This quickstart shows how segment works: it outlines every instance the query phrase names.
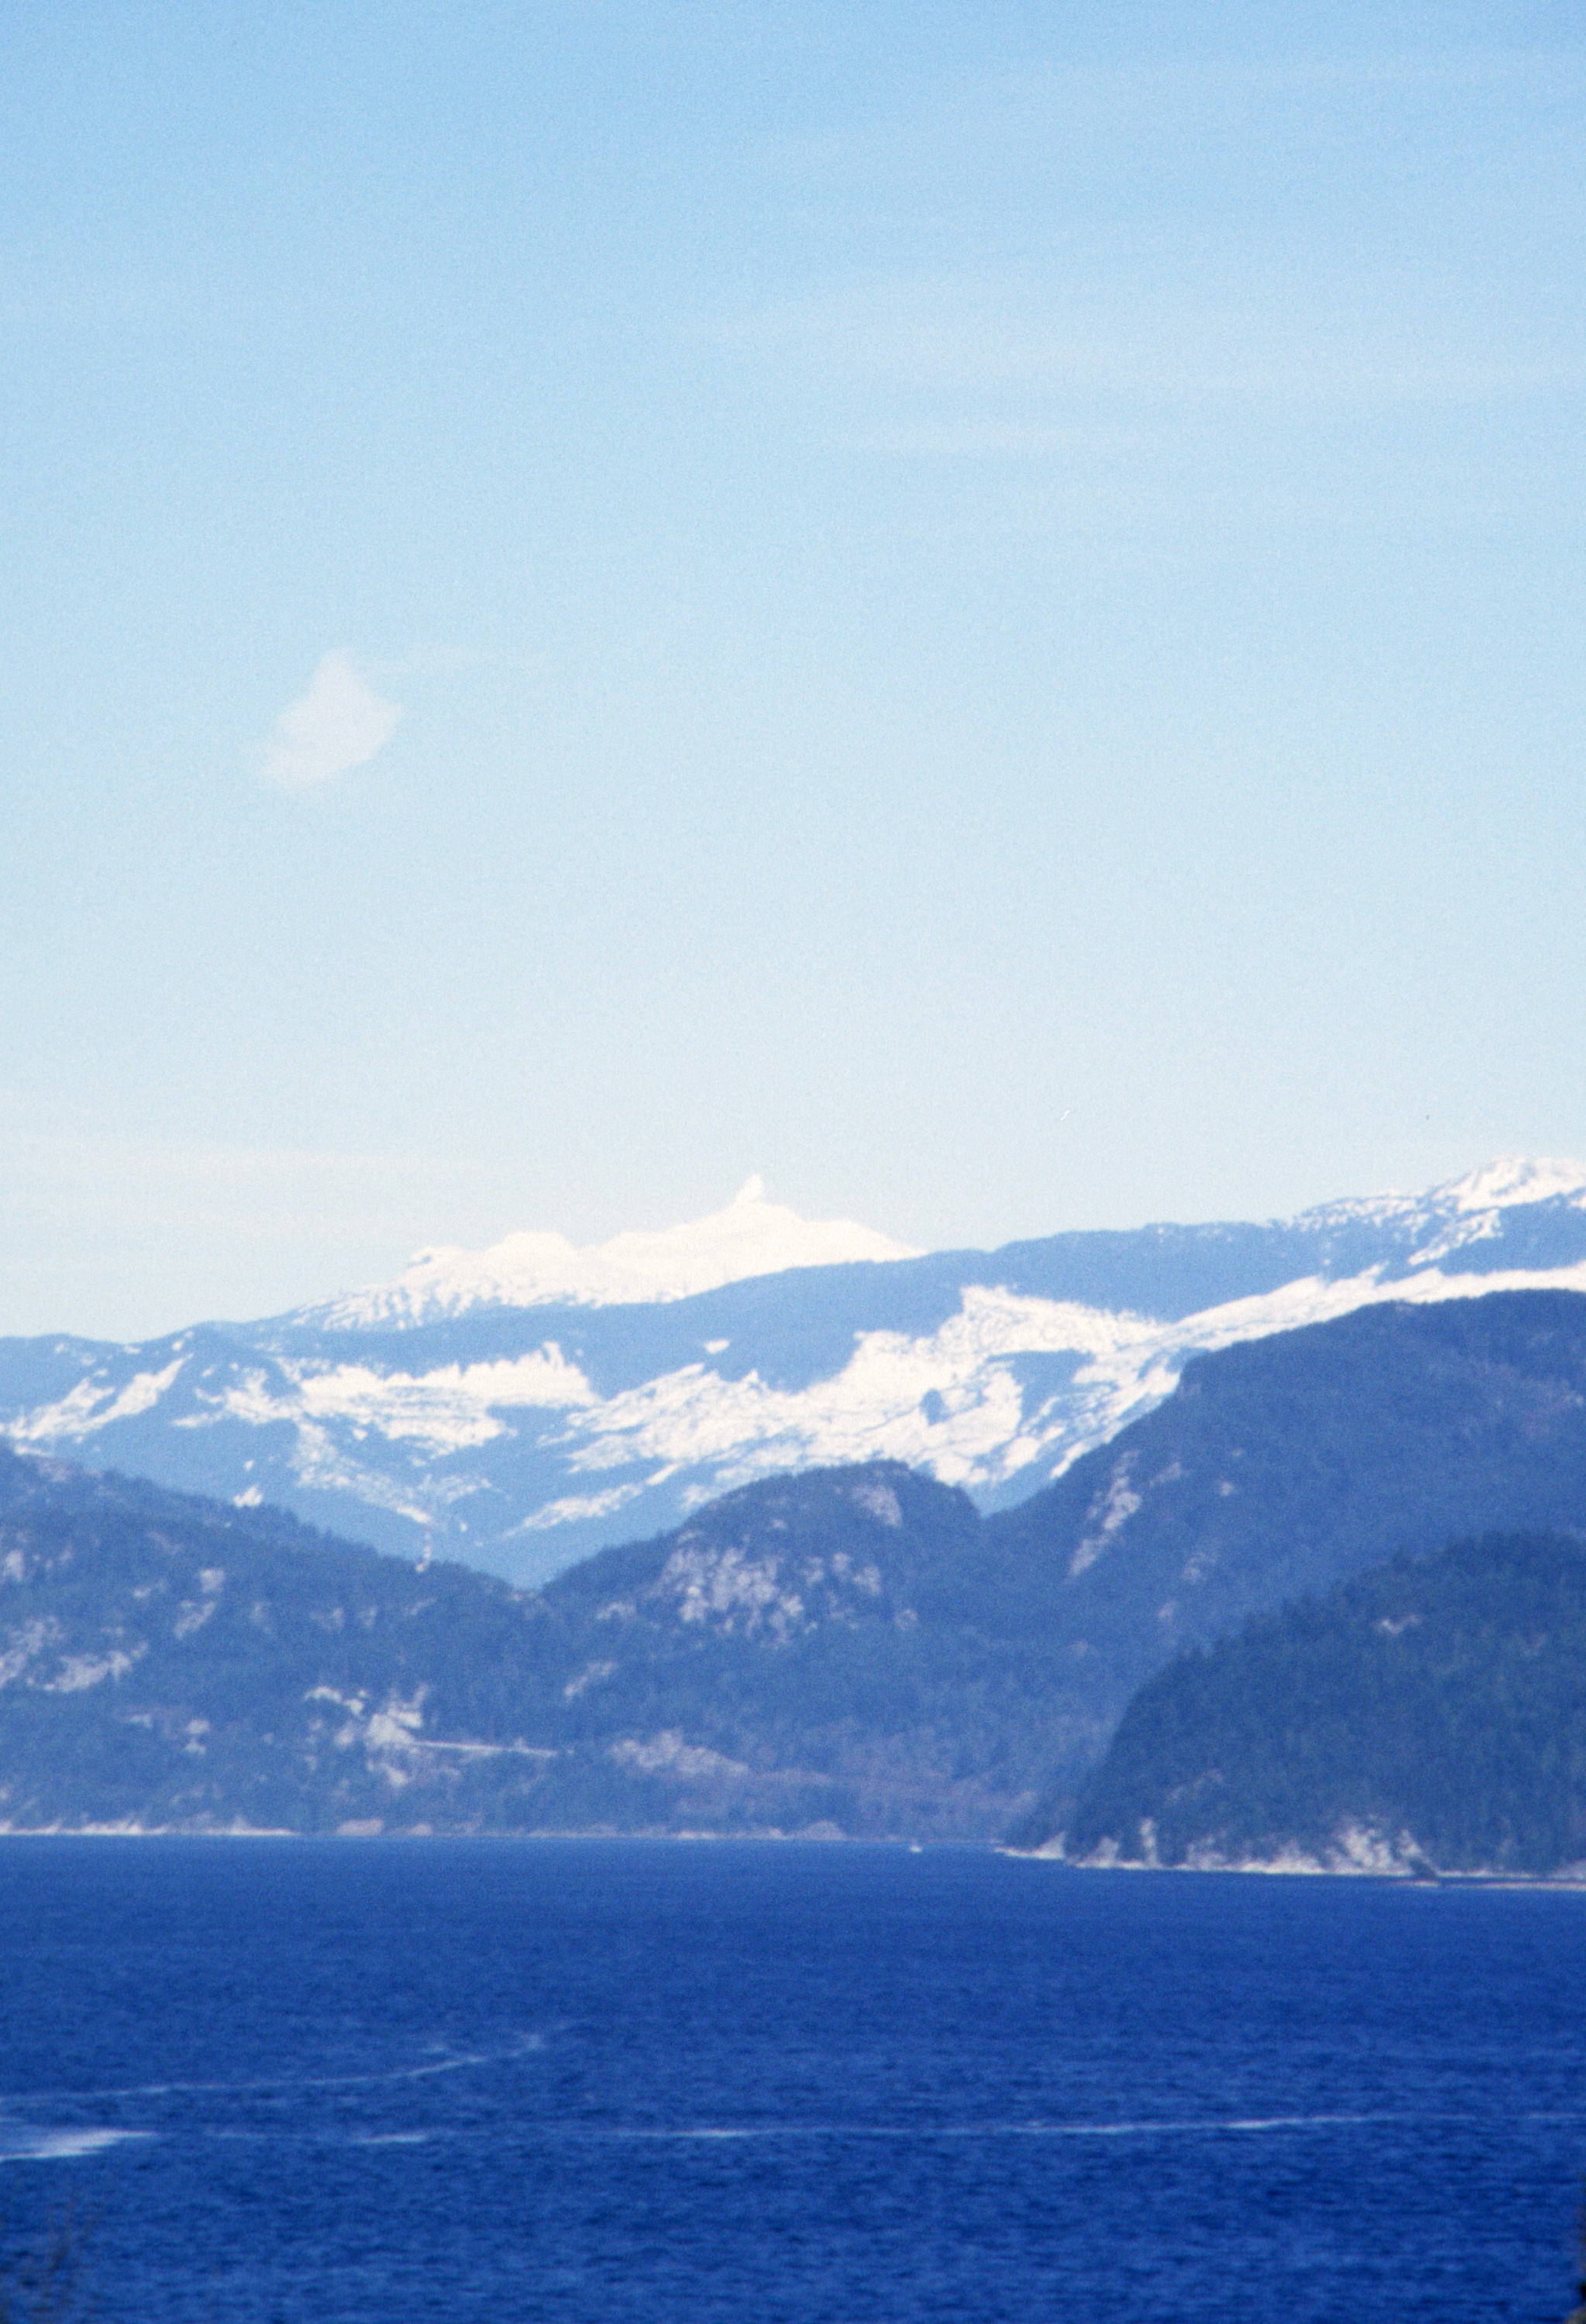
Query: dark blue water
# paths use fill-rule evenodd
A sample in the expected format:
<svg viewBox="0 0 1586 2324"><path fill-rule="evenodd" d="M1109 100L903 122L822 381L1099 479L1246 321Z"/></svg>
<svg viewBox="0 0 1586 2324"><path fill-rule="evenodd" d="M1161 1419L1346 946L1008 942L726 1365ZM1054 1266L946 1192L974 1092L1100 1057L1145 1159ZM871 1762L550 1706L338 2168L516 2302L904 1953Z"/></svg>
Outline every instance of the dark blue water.
<svg viewBox="0 0 1586 2324"><path fill-rule="evenodd" d="M1433 1890L1369 1883L1082 1873L967 1850L657 1843L0 1842L1 2220L24 2244L70 2200L89 2287L103 2321L557 2319L582 2324L1032 2319L1561 2319L1572 2303L1572 2244L1586 2142L1586 1895Z"/></svg>

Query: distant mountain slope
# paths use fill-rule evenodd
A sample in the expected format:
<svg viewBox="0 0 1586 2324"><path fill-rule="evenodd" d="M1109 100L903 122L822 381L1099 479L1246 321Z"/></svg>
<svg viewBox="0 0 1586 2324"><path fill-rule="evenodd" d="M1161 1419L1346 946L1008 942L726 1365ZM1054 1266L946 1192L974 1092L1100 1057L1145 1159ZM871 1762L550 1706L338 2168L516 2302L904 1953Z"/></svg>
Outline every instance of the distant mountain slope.
<svg viewBox="0 0 1586 2324"><path fill-rule="evenodd" d="M1505 1163L1428 1194L1332 1204L1286 1223L1065 1234L996 1251L816 1264L835 1252L896 1248L843 1223L807 1226L751 1189L716 1220L571 1256L430 1254L396 1285L258 1324L204 1325L136 1347L54 1338L0 1342L0 1432L20 1447L129 1471L222 1499L281 1503L309 1521L415 1555L429 1536L438 1551L522 1582L542 1579L596 1546L678 1523L703 1502L756 1478L799 1468L888 1458L929 1472L994 1510L1022 1499L1164 1398L1192 1356L1389 1299L1439 1302L1492 1288L1545 1285L1586 1289L1586 1175L1569 1165ZM779 1270L682 1296L687 1283L763 1263Z"/></svg>
<svg viewBox="0 0 1586 2324"><path fill-rule="evenodd" d="M1422 1266L1452 1259L1468 1266L1558 1265L1556 1230L1531 1232L1540 1205L1580 1206L1586 1196L1586 1171L1572 1162L1507 1157L1425 1195L1387 1194L1329 1204L1281 1225L1155 1226L1135 1231L1073 1232L1003 1249L997 1279L1030 1291L1044 1278L1056 1297L1173 1317L1275 1288L1308 1272L1336 1278L1397 1257ZM753 1177L725 1209L700 1221L657 1231L626 1232L600 1246L578 1250L559 1234L516 1233L483 1253L446 1247L420 1252L400 1277L299 1312L296 1322L342 1329L408 1328L491 1307L641 1305L683 1299L736 1282L794 1269L917 1259L923 1255L849 1221L814 1222L767 1200L762 1179ZM1489 1241L1506 1246L1502 1256L1480 1250Z"/></svg>
<svg viewBox="0 0 1586 2324"><path fill-rule="evenodd" d="M1174 1661L1139 1692L1069 1823L1065 1849L1077 1860L1189 1866L1547 1874L1586 1863L1586 1544L1580 1536L1518 1535L1470 1540L1419 1563L1403 1560L1248 1626L1235 1637Z"/></svg>
<svg viewBox="0 0 1586 2324"><path fill-rule="evenodd" d="M605 1554L538 1596L456 1566L423 1569L309 1533L276 1512L232 1509L0 1452L0 1829L65 1828L798 1831L992 1837L1031 1800L1033 1784L1065 1742L1061 1682L1041 1647L918 1612L923 1582L972 1547L980 1521L962 1495L886 1464L748 1488L674 1536Z"/></svg>
<svg viewBox="0 0 1586 2324"><path fill-rule="evenodd" d="M1172 1397L1023 1506L989 1518L976 1582L985 1620L1060 1640L1073 1658L1075 1714L1087 1708L1099 1734L1112 1726L1136 1687L1179 1648L1223 1637L1249 1615L1327 1588L1401 1551L1423 1554L1476 1529L1586 1527L1586 1297L1526 1291L1430 1306L1385 1305L1194 1360ZM1074 1768L1056 1773L1056 1790L1075 1780Z"/></svg>

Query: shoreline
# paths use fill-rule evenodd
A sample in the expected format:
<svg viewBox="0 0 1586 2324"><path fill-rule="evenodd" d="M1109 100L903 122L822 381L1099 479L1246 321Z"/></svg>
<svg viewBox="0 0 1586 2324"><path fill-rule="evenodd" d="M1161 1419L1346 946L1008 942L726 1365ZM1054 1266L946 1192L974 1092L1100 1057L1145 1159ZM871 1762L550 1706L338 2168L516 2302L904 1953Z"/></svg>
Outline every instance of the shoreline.
<svg viewBox="0 0 1586 2324"><path fill-rule="evenodd" d="M1375 1881L1396 1886L1425 1888L1539 1888L1586 1892L1586 1866L1572 1866L1554 1873L1529 1873L1509 1869L1447 1869L1423 1863L1413 1867L1289 1858L1234 1863L1166 1865L1139 1860L1085 1861L1069 1858L1049 1849L1021 1849L1005 1847L1001 1853L1050 1864L1070 1872L1208 1877L1253 1877L1321 1880Z"/></svg>
<svg viewBox="0 0 1586 2324"><path fill-rule="evenodd" d="M1012 1861L1047 1864L1067 1874L1111 1874L1364 1882L1425 1890L1529 1891L1586 1895L1586 1868L1535 1874L1507 1870L1425 1870L1293 1861L1167 1866L1139 1862L1079 1863L1048 1850L1014 1848L991 1839L913 1839L899 1835L855 1836L835 1832L565 1830L441 1831L416 1829L308 1831L284 1827L144 1826L119 1823L0 1828L0 1847L7 1840L174 1840L196 1842L260 1841L366 1846L373 1844L624 1844L730 1845L874 1848L910 1853L947 1849L1000 1855Z"/></svg>

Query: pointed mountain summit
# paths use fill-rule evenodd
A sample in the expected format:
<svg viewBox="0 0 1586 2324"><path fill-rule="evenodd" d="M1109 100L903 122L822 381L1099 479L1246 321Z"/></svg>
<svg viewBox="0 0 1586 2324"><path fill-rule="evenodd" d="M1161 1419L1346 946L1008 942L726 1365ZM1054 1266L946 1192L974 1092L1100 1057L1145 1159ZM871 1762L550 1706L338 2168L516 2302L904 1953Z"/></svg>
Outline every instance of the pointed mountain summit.
<svg viewBox="0 0 1586 2324"><path fill-rule="evenodd" d="M303 1311L293 1320L333 1330L405 1327L457 1316L477 1308L630 1305L681 1300L734 1282L802 1268L906 1259L922 1255L911 1247L850 1221L806 1221L790 1208L768 1201L763 1178L754 1175L728 1206L703 1219L657 1231L623 1231L604 1243L580 1249L558 1232L516 1231L480 1253L443 1245L420 1250L393 1282L361 1289Z"/></svg>

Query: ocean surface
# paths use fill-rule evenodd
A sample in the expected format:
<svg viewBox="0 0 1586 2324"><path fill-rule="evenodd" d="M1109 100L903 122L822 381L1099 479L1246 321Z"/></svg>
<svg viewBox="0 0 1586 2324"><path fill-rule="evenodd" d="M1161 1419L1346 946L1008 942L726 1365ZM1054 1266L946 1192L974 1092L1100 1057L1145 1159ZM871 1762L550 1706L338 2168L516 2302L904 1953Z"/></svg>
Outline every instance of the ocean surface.
<svg viewBox="0 0 1586 2324"><path fill-rule="evenodd" d="M1573 2303L1574 2245L1586 2150L1586 1895L1305 1879L1087 1873L968 1849L789 1844L15 1840L0 1841L0 2223L8 2264L64 2221L101 2324L552 2319L604 2324L884 2324L884 2319L1562 2319Z"/></svg>

